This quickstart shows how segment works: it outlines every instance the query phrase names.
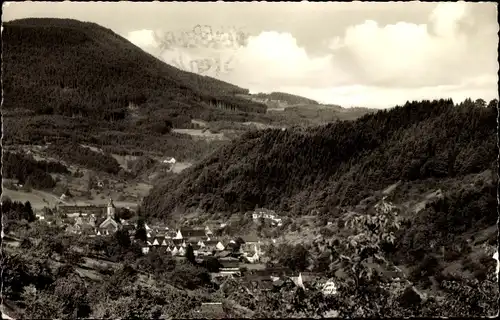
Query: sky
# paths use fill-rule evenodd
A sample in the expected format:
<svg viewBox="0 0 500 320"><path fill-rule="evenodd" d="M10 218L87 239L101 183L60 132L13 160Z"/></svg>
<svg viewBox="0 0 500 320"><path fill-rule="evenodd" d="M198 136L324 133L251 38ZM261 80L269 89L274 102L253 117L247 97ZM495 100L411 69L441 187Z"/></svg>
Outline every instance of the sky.
<svg viewBox="0 0 500 320"><path fill-rule="evenodd" d="M457 102L466 98L490 100L498 97L498 29L496 3L447 2L435 3L405 2L270 3L260 2L247 3L117 2L112 3L94 2L20 2L4 4L2 20L6 21L29 17L46 17L69 18L97 23L116 32L147 52L183 69L214 77L248 89L253 93L279 91L300 95L324 103L352 107L388 108L412 100L443 98L452 98ZM188 48L182 40L183 35L192 39L192 46Z"/></svg>

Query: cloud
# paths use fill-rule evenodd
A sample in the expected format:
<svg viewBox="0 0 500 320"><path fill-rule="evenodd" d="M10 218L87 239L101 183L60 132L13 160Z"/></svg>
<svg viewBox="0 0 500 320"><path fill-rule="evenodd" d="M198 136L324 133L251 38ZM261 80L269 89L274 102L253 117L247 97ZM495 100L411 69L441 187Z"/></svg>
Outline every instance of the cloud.
<svg viewBox="0 0 500 320"><path fill-rule="evenodd" d="M341 36L334 37L324 42L327 49L324 54L311 56L306 48L300 46L292 33L267 30L248 38L246 45L223 49L205 48L184 49L180 48L164 51L162 58L167 62L194 72L200 71L192 61L209 58L214 66L204 73L249 89L253 92L285 91L325 102L337 103L346 106L355 105L373 107L386 107L403 103L407 100L446 97L462 100L468 97L490 99L497 97L497 33L498 27L495 20L485 12L492 8L464 2L439 3L429 15L426 23L411 23L402 21L384 25L372 19L347 27ZM151 30L140 30L129 33L128 39L148 52L158 45ZM214 63L218 59L220 64L219 73Z"/></svg>
<svg viewBox="0 0 500 320"><path fill-rule="evenodd" d="M455 3L440 3L430 15L428 24L416 24L401 22L392 25L380 26L374 21L366 21L362 24L349 27L342 39L335 39L333 49L339 51L342 62L355 66L352 70L356 75L357 79L365 84L381 85L391 87L417 87L435 85L458 84L465 78L472 77L484 72L496 73L496 48L498 40L490 33L484 32L472 35L468 35L460 30L463 23L470 24L475 22L467 17L469 4L461 2ZM482 40L477 42L474 38Z"/></svg>
<svg viewBox="0 0 500 320"><path fill-rule="evenodd" d="M487 101L494 99L498 99L497 86L497 81L495 76L477 76L479 77L469 79L458 85L449 85L427 86L412 88L382 87L363 85L356 85L338 86L326 88L289 87L283 86L276 89L278 91L288 92L314 99L321 103L330 104L336 104L347 107L389 108L398 105L402 105L407 101L428 99L451 98L456 102L464 101L467 98L476 99L481 98Z"/></svg>

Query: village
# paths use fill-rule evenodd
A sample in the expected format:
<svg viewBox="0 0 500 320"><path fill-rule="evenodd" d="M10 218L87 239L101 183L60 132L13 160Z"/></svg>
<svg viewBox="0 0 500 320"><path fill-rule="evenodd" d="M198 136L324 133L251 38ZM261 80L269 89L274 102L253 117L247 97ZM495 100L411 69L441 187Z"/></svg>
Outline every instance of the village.
<svg viewBox="0 0 500 320"><path fill-rule="evenodd" d="M110 237L119 230L125 230L132 241L140 245L142 253L146 255L153 252L169 255L176 259L185 259L188 251L192 252L197 263L202 264L208 260L217 261L219 267L209 274L215 283L221 283L229 278L238 278L254 290L270 291L281 288L288 283L305 289L310 284L320 285L324 295L332 295L337 293L335 282L324 278L322 274L310 272L296 272L282 266L272 266L268 264L269 260L264 249L268 243L274 243L275 239L261 239L257 237L247 236L232 237L228 236L215 236L215 229L224 228L226 224L209 226L189 227L183 226L176 228L163 223L144 223L143 227L146 233L146 242L135 238L138 223L136 219L116 219L116 207L111 198L106 206L88 205L84 206L72 205L61 205L57 207L57 213L53 215L36 214L38 220L51 224L61 225L65 227L66 232L91 237ZM251 215L253 220L266 219L274 226L282 226L282 219L274 211L265 209L256 209Z"/></svg>

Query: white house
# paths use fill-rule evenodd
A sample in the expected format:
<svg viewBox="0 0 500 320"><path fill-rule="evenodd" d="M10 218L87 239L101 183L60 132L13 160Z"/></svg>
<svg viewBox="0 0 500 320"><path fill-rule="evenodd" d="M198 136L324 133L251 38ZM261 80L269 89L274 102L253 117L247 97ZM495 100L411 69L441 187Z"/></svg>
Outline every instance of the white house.
<svg viewBox="0 0 500 320"><path fill-rule="evenodd" d="M149 247L145 246L146 247L142 247L142 252L143 254L147 254L149 251Z"/></svg>
<svg viewBox="0 0 500 320"><path fill-rule="evenodd" d="M178 251L178 255L183 256L185 255L185 249L182 247L180 247Z"/></svg>
<svg viewBox="0 0 500 320"><path fill-rule="evenodd" d="M171 252L172 255L174 256L178 254L178 250L177 247L174 247L174 248Z"/></svg>
<svg viewBox="0 0 500 320"><path fill-rule="evenodd" d="M172 157L169 157L165 159L163 161L164 164L174 164L176 163L176 159Z"/></svg>
<svg viewBox="0 0 500 320"><path fill-rule="evenodd" d="M301 274L300 272L298 277L291 277L291 279L295 284L296 285L302 288L303 289L305 289L302 278L302 272Z"/></svg>
<svg viewBox="0 0 500 320"><path fill-rule="evenodd" d="M176 234L176 236L172 239L183 239L183 237L180 229L179 229Z"/></svg>
<svg viewBox="0 0 500 320"><path fill-rule="evenodd" d="M220 241L216 244L215 248L216 246L216 250L221 251L222 251L226 248L225 247Z"/></svg>
<svg viewBox="0 0 500 320"><path fill-rule="evenodd" d="M209 227L207 225L205 228L205 233L207 237L212 236L213 234L213 233Z"/></svg>
<svg viewBox="0 0 500 320"><path fill-rule="evenodd" d="M338 291L337 287L334 281L330 280L326 282L322 289L322 291L325 296L332 295L336 295Z"/></svg>

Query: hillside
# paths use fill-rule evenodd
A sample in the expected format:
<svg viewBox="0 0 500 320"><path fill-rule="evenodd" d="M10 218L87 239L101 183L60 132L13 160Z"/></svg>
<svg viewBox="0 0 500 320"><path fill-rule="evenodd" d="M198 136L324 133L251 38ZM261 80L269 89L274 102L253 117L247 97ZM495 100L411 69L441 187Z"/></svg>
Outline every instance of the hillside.
<svg viewBox="0 0 500 320"><path fill-rule="evenodd" d="M404 106L364 116L355 121L345 121L304 129L269 129L259 132L250 132L237 141L227 146L184 173L154 188L144 202L145 211L156 217L165 216L176 208L198 208L211 212L235 212L253 209L256 205L298 214L306 214L315 208L326 213L339 205L356 204L376 191L400 180L407 181L437 180L448 178L458 179L466 175L494 168L498 154L496 142L496 107L480 108L469 100L455 107L450 100L410 102Z"/></svg>
<svg viewBox="0 0 500 320"><path fill-rule="evenodd" d="M212 78L183 71L164 63L143 51L115 33L96 24L66 19L38 19L32 18L12 21L4 24L3 36L5 73L4 88L7 98L5 102L5 109L25 108L40 114L57 114L70 115L78 113L92 117L103 119L113 116L112 110L115 117L125 116L128 103L141 105L150 101L150 97L163 96L167 102L189 102L194 109L199 108L205 103L220 101L229 103L232 98L223 96L249 91ZM234 103L234 107L244 109L245 107ZM40 104L33 106L32 101L36 101ZM34 59L41 55L45 59ZM261 105L261 112L265 112L265 108Z"/></svg>
<svg viewBox="0 0 500 320"><path fill-rule="evenodd" d="M296 266L298 261L317 261L311 267L330 271L330 276L339 279L350 270L351 263L364 265L354 272L377 281L379 288L384 287L384 277L392 277L394 282L387 287L392 293L412 285L426 303L413 310L418 313L441 314L461 314L486 313L479 305L492 307L498 294L494 272L495 264L493 253L498 244L497 164L498 150L496 136L497 102L493 100L487 108L468 100L455 106L451 100L412 102L400 107L363 116L355 121L345 121L312 128L272 129L248 133L195 166L155 187L144 200L141 211L148 215L167 220L189 215L207 219L231 218L227 229L236 235L255 234L261 237L276 240L276 247L270 257L276 261ZM375 289L368 293L363 289L363 310L373 301L377 302L369 307L385 315L394 312L409 315L408 311L396 311L394 303L376 297ZM255 207L273 209L283 217L283 226L265 226L248 216ZM305 245L308 259L293 260L289 251ZM353 282L345 287L355 291L366 287ZM346 294L349 300L357 293L351 292ZM338 265L331 262L340 255ZM347 311L346 304L338 308ZM478 297L472 292L482 292Z"/></svg>

